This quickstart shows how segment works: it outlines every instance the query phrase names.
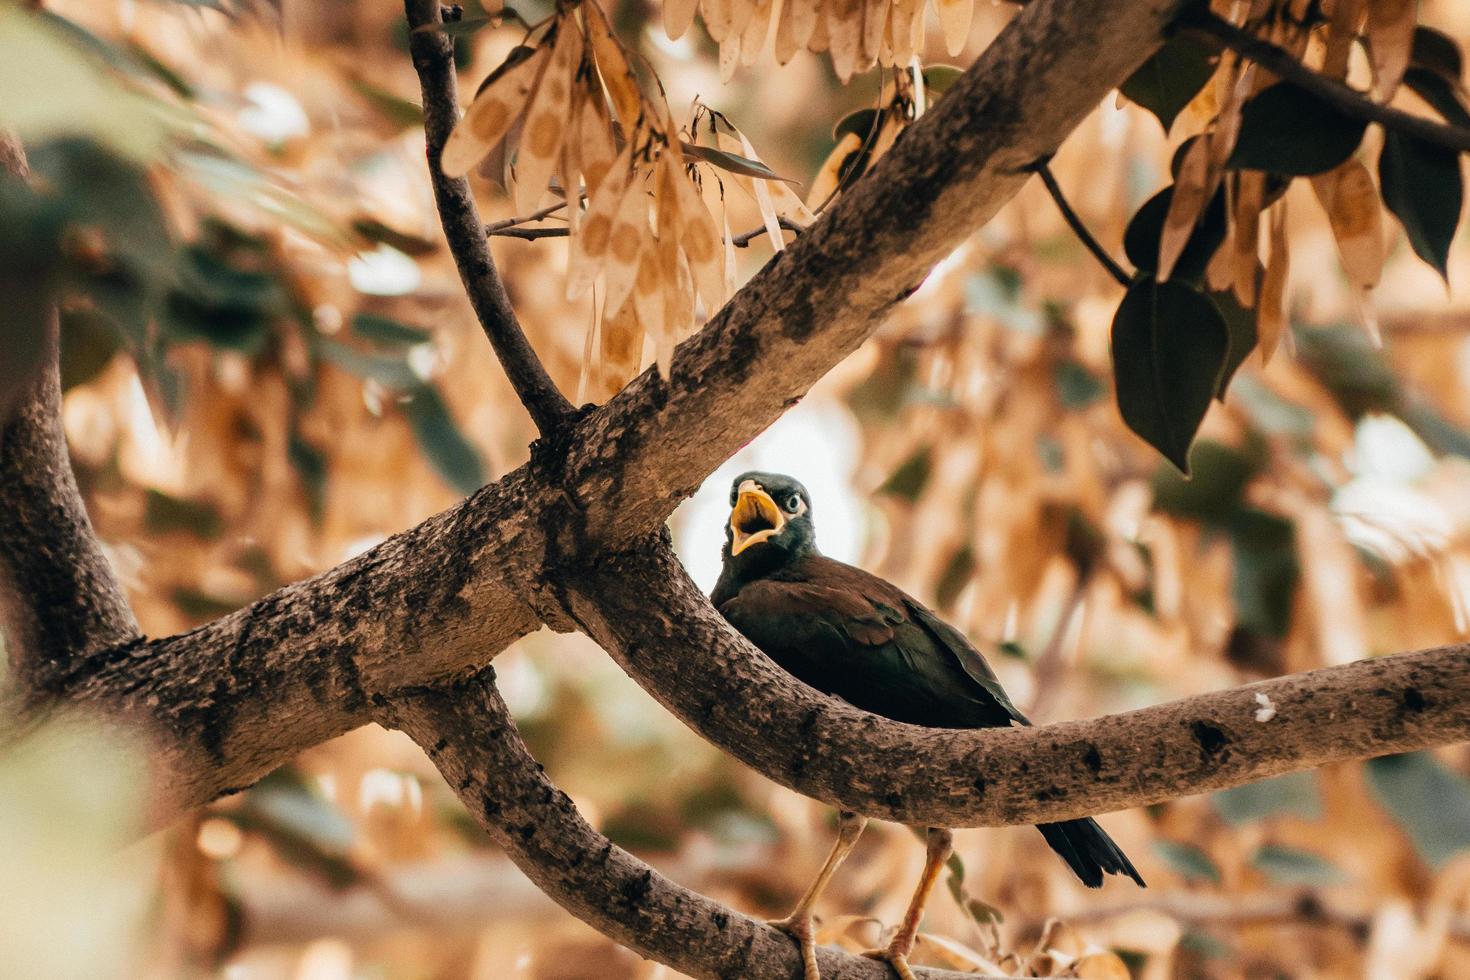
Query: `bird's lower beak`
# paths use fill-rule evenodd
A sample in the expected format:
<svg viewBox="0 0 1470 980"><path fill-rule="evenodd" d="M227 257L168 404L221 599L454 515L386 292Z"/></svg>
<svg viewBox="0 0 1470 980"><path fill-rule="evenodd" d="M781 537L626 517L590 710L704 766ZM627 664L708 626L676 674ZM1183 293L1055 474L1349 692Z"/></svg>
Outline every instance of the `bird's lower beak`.
<svg viewBox="0 0 1470 980"><path fill-rule="evenodd" d="M786 522L785 516L770 496L761 489L740 490L736 504L732 511L729 522L732 533L731 554L736 556L748 548L779 534Z"/></svg>

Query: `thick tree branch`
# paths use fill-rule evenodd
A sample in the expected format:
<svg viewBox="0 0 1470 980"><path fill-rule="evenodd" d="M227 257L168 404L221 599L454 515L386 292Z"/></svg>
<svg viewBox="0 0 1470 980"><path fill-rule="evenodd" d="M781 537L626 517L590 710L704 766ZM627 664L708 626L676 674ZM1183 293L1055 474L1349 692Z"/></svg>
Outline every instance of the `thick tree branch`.
<svg viewBox="0 0 1470 980"><path fill-rule="evenodd" d="M478 676L446 689L403 691L385 707L383 722L400 727L425 749L476 820L542 890L577 917L628 948L694 977L788 980L801 974L800 954L790 937L668 880L639 859L614 845L585 822L569 797L557 788L527 751L487 669ZM823 978L830 980L888 980L888 965L823 948L818 953ZM923 969L915 972L928 980L985 980L974 975Z"/></svg>
<svg viewBox="0 0 1470 980"><path fill-rule="evenodd" d="M1299 86L1350 117L1379 124L1406 135L1459 152L1470 152L1470 130L1409 113L1372 100L1363 93L1308 68L1286 51L1239 28L1211 12L1205 4L1181 15L1181 27L1211 42L1228 48L1269 70L1280 78Z"/></svg>
<svg viewBox="0 0 1470 980"><path fill-rule="evenodd" d="M23 720L29 709L47 700L58 680L82 654L133 640L139 631L125 595L88 520L73 474L61 424L57 314L48 294L25 269L0 269L0 299L4 299L5 338L24 345L40 337L39 366L13 405L0 405L0 627L7 664L0 671L0 731ZM0 167L15 177L28 177L24 152L15 137L0 130ZM0 356L15 358L29 352L11 350Z"/></svg>
<svg viewBox="0 0 1470 980"><path fill-rule="evenodd" d="M731 631L689 578L664 540L651 540L586 570L569 585L577 619L635 680L700 735L780 783L832 805L907 824L961 827L1053 821L1164 801L1333 762L1413 750L1470 738L1470 648L1463 645L1385 657L1289 676L1110 716L1032 728L956 732L900 725L827 698L801 684Z"/></svg>
<svg viewBox="0 0 1470 980"><path fill-rule="evenodd" d="M884 312L1028 180L1027 163L1052 151L1095 104L1158 46L1175 0L1108 0L1086 7L1050 0L1022 12L982 57L828 213L754 278L708 326L676 351L670 383L649 372L555 440L545 440L534 461L451 509L314 579L288 587L204 628L177 637L112 648L74 665L65 689L77 699L157 722L159 783L174 795L158 802L157 820L253 782L303 749L364 722L369 696L458 676L490 661L505 645L544 622L570 630L560 578L591 560L598 546L647 535L722 461L760 431L881 324ZM414 34L417 52L430 54L431 92L453 91L447 67L437 69L442 33ZM482 236L462 182L445 181L430 159L436 190ZM450 118L435 109L431 147L442 143ZM480 271L463 271L472 294L485 288Z"/></svg>
<svg viewBox="0 0 1470 980"><path fill-rule="evenodd" d="M552 436L573 412L573 406L555 385L525 335L489 251L488 244L467 180L445 177L440 168L441 150L459 116L458 89L453 60L453 40L445 31L410 31L410 53L421 82L429 172L442 227L463 283L476 314L518 396L543 436ZM404 0L410 29L440 22L439 0Z"/></svg>

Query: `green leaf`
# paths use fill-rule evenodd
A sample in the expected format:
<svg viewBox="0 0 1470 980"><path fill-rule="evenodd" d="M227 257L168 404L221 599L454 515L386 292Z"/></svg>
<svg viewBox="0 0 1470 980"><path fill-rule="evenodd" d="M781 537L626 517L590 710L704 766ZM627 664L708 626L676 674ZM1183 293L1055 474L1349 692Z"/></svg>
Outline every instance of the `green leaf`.
<svg viewBox="0 0 1470 980"><path fill-rule="evenodd" d="M1379 178L1384 202L1400 221L1416 254L1447 280L1448 253L1458 225L1463 198L1463 182L1458 155L1455 151L1386 129L1379 164Z"/></svg>
<svg viewBox="0 0 1470 980"><path fill-rule="evenodd" d="M1240 508L1247 483L1260 471L1265 461L1263 452L1243 451L1212 440L1201 440L1191 452L1192 478L1186 478L1170 467L1161 465L1156 469L1151 481L1154 511L1215 524L1223 523Z"/></svg>
<svg viewBox="0 0 1470 980"><path fill-rule="evenodd" d="M965 545L954 552L943 568L935 586L935 598L938 609L943 610L949 608L969 582L976 568L974 552L969 545Z"/></svg>
<svg viewBox="0 0 1470 980"><path fill-rule="evenodd" d="M911 503L915 502L922 492L931 474L933 461L931 447L926 445L919 448L900 464L896 470L878 487L875 493L897 497Z"/></svg>
<svg viewBox="0 0 1470 980"><path fill-rule="evenodd" d="M1349 876L1331 862L1310 851L1270 844L1261 847L1251 858L1251 864L1276 885L1325 887L1342 884L1350 880Z"/></svg>
<svg viewBox="0 0 1470 980"><path fill-rule="evenodd" d="M1161 283L1147 277L1132 284L1116 312L1112 327L1112 354L1119 409L1129 428L1157 449L1182 472L1188 473L1188 450L1216 391L1229 348L1228 328L1214 304L1200 292L1176 280Z"/></svg>
<svg viewBox="0 0 1470 980"><path fill-rule="evenodd" d="M174 497L150 488L146 496L144 524L149 531L162 533L182 531L207 539L217 538L224 530L224 521L217 508L211 503Z"/></svg>
<svg viewBox="0 0 1470 980"><path fill-rule="evenodd" d="M108 319L93 309L64 309L60 315L60 371L62 390L66 391L95 379L111 363L119 348L119 334Z"/></svg>
<svg viewBox="0 0 1470 980"><path fill-rule="evenodd" d="M963 68L946 64L930 64L923 67L921 72L926 88L937 95L945 92L965 73Z"/></svg>
<svg viewBox="0 0 1470 980"><path fill-rule="evenodd" d="M1291 521L1261 510L1243 509L1230 518L1228 528L1234 560L1232 589L1237 625L1266 636L1281 638L1288 632L1293 599L1299 574L1299 561L1296 553L1294 526Z"/></svg>
<svg viewBox="0 0 1470 980"><path fill-rule="evenodd" d="M360 95L387 121L399 129L405 129L422 125L423 121L423 109L418 104L362 79L354 78L350 82L352 88Z"/></svg>
<svg viewBox="0 0 1470 980"><path fill-rule="evenodd" d="M1130 221L1124 233L1124 252L1140 273L1151 275L1157 270L1161 235L1171 202L1174 189L1172 185L1160 191L1142 205ZM1170 278L1198 284L1203 278L1210 259L1223 241L1226 233L1226 205L1223 187L1211 199L1179 257Z"/></svg>
<svg viewBox="0 0 1470 980"><path fill-rule="evenodd" d="M1366 122L1348 116L1310 93L1290 83L1281 82L1264 90L1244 104L1238 141L1226 165L1234 168L1253 169L1294 176L1314 175L1334 168L1350 157L1360 144L1366 128Z"/></svg>
<svg viewBox="0 0 1470 980"><path fill-rule="evenodd" d="M1214 75L1219 58L1209 48L1186 36L1176 35L1162 47L1130 76L1119 89L1124 96L1156 115L1167 134L1178 115L1203 88Z"/></svg>
<svg viewBox="0 0 1470 980"><path fill-rule="evenodd" d="M850 134L855 136L861 141L865 141L872 135L881 115L879 110L871 108L863 108L847 114L840 119L834 126L832 133L833 140L840 142L843 136Z"/></svg>
<svg viewBox="0 0 1470 980"><path fill-rule="evenodd" d="M463 494L469 494L480 488L485 482L485 467L479 452L464 436L437 391L432 387L425 385L418 388L403 408L425 456L447 483Z"/></svg>
<svg viewBox="0 0 1470 980"><path fill-rule="evenodd" d="M1211 858L1200 848L1192 844L1163 840L1153 840L1152 845L1155 853L1173 870L1189 881L1203 881L1216 884L1220 883L1221 876L1218 868Z"/></svg>
<svg viewBox="0 0 1470 980"><path fill-rule="evenodd" d="M1258 345L1257 313L1255 309L1241 305L1232 290L1209 293L1210 298L1215 304L1226 324L1230 340L1229 354L1222 372L1216 398L1223 402L1227 391L1236 372Z"/></svg>
<svg viewBox="0 0 1470 980"><path fill-rule="evenodd" d="M782 177L769 169L765 164L742 156L702 145L681 141L681 149L687 155L729 172L754 178L779 181L798 186L800 182Z"/></svg>
<svg viewBox="0 0 1470 980"><path fill-rule="evenodd" d="M367 340L386 345L409 346L427 342L432 339L432 334L427 330L405 324L388 316L370 313L358 313L351 319L351 329L354 334Z"/></svg>
<svg viewBox="0 0 1470 980"><path fill-rule="evenodd" d="M1056 362L1053 377L1059 399L1063 407L1069 410L1079 410L1087 408L1105 395L1106 389L1102 381L1078 361L1070 358Z"/></svg>
<svg viewBox="0 0 1470 980"><path fill-rule="evenodd" d="M318 342L317 348L321 356L360 378L375 380L386 387L402 392L414 391L423 385L423 381L413 370L401 354L367 353L329 339L323 339Z"/></svg>
<svg viewBox="0 0 1470 980"><path fill-rule="evenodd" d="M1395 819L1412 842L1416 851L1427 864L1438 871L1458 853L1470 848L1470 781L1447 768L1429 752L1419 752L1371 759L1367 764L1368 782L1379 802ZM1433 697L1432 691L1420 697Z"/></svg>
<svg viewBox="0 0 1470 980"><path fill-rule="evenodd" d="M326 485L328 474L328 466L325 454L302 437L299 432L293 431L288 442L288 457L300 480L307 497L308 506L314 520L320 521L324 515Z"/></svg>
<svg viewBox="0 0 1470 980"><path fill-rule="evenodd" d="M216 347L252 354L258 351L268 339L272 321L287 311L287 299L281 283L270 272L245 264L244 257L231 254L236 250L217 245L189 245L181 253L179 287L169 294L164 322L170 336L183 340L202 339Z"/></svg>
<svg viewBox="0 0 1470 980"><path fill-rule="evenodd" d="M1288 814L1314 820L1322 816L1322 805L1315 774L1311 772L1289 774L1242 785L1214 793L1210 799L1215 810L1227 823L1237 826L1277 815Z"/></svg>

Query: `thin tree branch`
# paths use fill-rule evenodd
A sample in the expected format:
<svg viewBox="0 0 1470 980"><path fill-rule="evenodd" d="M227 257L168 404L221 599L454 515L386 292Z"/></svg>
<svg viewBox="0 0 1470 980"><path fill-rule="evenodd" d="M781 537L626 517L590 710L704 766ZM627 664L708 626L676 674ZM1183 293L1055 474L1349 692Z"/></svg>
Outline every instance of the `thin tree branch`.
<svg viewBox="0 0 1470 980"><path fill-rule="evenodd" d="M1406 135L1459 152L1470 152L1470 129L1415 115L1372 100L1363 93L1308 68L1286 51L1239 28L1211 12L1205 4L1189 7L1180 17L1180 29L1230 49L1316 96L1348 116L1381 125Z"/></svg>
<svg viewBox="0 0 1470 980"><path fill-rule="evenodd" d="M955 731L906 726L857 710L802 685L734 633L693 584L664 539L650 539L567 580L575 617L639 684L700 735L780 784L835 806L906 824L959 827L1048 822L1158 802L1340 761L1420 749L1470 739L1470 647L1460 645L1372 659L1191 697L1122 714L1022 729ZM648 596L658 596L657 615L649 615Z"/></svg>
<svg viewBox="0 0 1470 980"><path fill-rule="evenodd" d="M1127 289L1133 279L1112 257L1090 231L1080 217L1070 205L1051 171L1048 157L1035 161L1033 168L1041 179L1066 223L1082 243L1117 283Z"/></svg>
<svg viewBox="0 0 1470 980"><path fill-rule="evenodd" d="M506 229L513 228L536 222L544 219L567 207L567 202L563 200L547 206L526 216L514 217L491 223L485 226L486 235L493 235Z"/></svg>
<svg viewBox="0 0 1470 980"><path fill-rule="evenodd" d="M448 178L439 167L442 148L459 117L458 89L453 60L453 38L441 31L418 31L413 28L441 22L439 0L404 0L410 30L409 49L421 83L429 173L443 230L470 302L515 391L544 438L556 434L575 409L551 379L522 330L488 248L486 237L466 178Z"/></svg>
<svg viewBox="0 0 1470 980"><path fill-rule="evenodd" d="M619 943L692 977L787 980L802 973L796 944L788 936L675 883L603 837L583 819L573 802L548 779L523 743L487 668L480 675L446 689L403 691L385 706L382 721L404 730L426 751L475 819L535 884L570 912ZM828 980L889 980L888 965L821 947L818 952L822 976ZM928 980L985 980L977 975L920 968L915 974Z"/></svg>
<svg viewBox="0 0 1470 980"><path fill-rule="evenodd" d="M538 219L536 215L525 218L509 219L505 222L486 227L486 234L493 237L510 237L528 241L570 237L570 228L563 226L557 226L545 228L524 228L523 224ZM753 240L765 234L767 229L763 226L732 236L731 242L735 247L744 248ZM778 222L781 228L800 235L806 228L785 217L779 217Z"/></svg>

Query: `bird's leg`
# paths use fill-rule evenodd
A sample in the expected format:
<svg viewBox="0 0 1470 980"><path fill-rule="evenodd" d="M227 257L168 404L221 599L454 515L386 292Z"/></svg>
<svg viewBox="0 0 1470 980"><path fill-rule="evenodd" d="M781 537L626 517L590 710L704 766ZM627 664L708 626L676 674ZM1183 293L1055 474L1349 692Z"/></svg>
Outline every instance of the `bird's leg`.
<svg viewBox="0 0 1470 980"><path fill-rule="evenodd" d="M796 940L801 951L804 968L804 980L821 980L817 964L812 916L813 907L838 868L849 854L866 825L867 818L851 811L840 811L837 836L831 850L816 878L788 916L779 920L770 920L767 924L789 934Z"/></svg>
<svg viewBox="0 0 1470 980"><path fill-rule="evenodd" d="M923 872L900 926L884 949L868 951L863 955L887 961L902 980L916 980L906 958L912 951L926 904L953 849L951 831L945 828L929 827L926 834L926 859Z"/></svg>

